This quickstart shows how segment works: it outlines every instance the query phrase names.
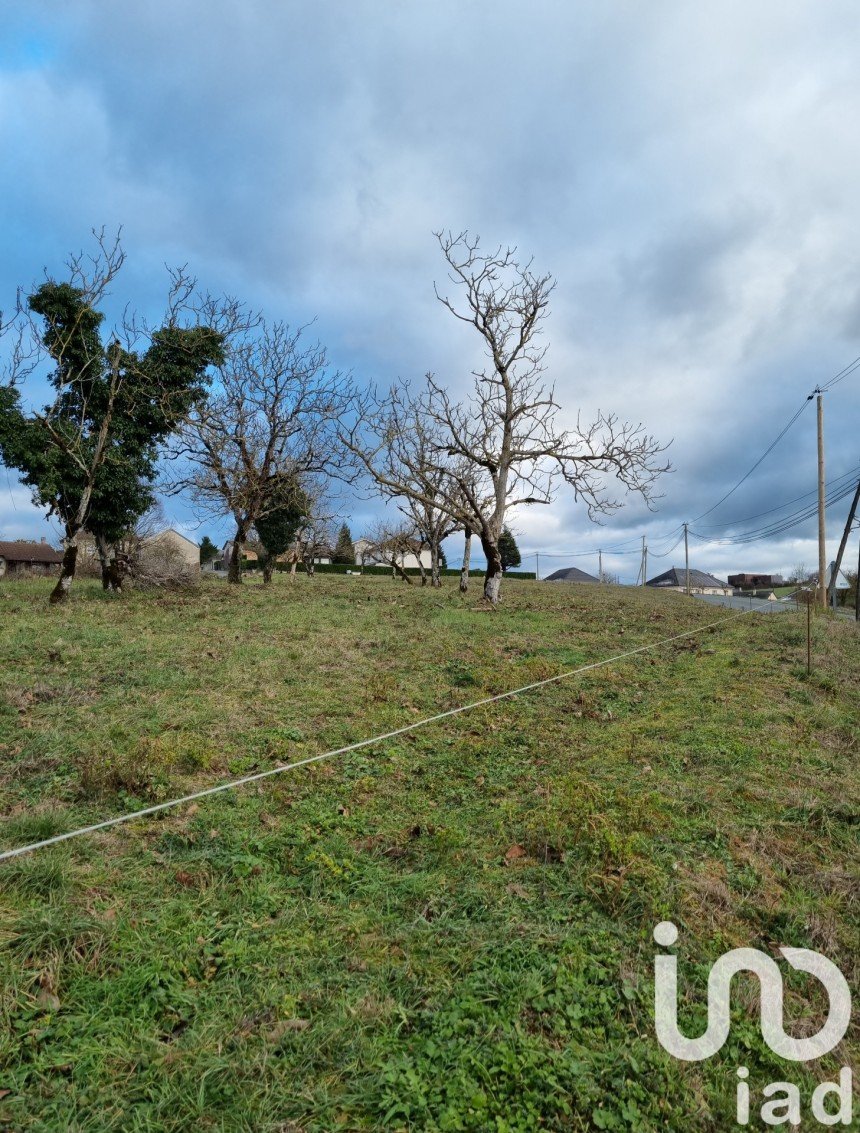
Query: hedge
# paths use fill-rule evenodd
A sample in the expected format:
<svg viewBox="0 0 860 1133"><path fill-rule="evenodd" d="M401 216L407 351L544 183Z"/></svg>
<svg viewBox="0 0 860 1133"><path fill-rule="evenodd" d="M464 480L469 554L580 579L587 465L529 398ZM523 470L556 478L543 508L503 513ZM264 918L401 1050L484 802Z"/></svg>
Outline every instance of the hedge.
<svg viewBox="0 0 860 1133"><path fill-rule="evenodd" d="M361 567L347 564L316 564L314 573L329 574L364 573L370 575L390 576L392 572L390 566L378 565ZM503 577L528 580L535 580L535 572L508 571ZM446 568L439 571L442 576L460 578L460 569ZM243 571L253 571L259 569L259 564L255 562L243 562ZM411 567L406 569L405 573L412 576L420 577L420 569ZM277 570L282 572L291 570L291 564L277 563ZM475 578L483 575L485 571L481 568L471 571L471 577ZM304 572L304 565L300 562L297 567L298 572ZM428 568L425 573L430 573Z"/></svg>

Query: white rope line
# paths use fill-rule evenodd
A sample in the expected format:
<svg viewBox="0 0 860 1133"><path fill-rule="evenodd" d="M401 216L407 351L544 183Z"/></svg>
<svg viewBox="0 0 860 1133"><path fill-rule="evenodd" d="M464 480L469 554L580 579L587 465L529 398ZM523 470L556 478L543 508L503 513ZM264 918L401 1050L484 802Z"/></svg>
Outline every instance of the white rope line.
<svg viewBox="0 0 860 1133"><path fill-rule="evenodd" d="M536 682L439 713L376 736L294 762L211 787L174 799L0 853L0 862L74 838L147 816L222 792L231 790L315 763L377 744L447 718L593 670L663 645L693 636L747 614L747 609L737 614L731 615L689 631L662 639L613 656Z"/></svg>

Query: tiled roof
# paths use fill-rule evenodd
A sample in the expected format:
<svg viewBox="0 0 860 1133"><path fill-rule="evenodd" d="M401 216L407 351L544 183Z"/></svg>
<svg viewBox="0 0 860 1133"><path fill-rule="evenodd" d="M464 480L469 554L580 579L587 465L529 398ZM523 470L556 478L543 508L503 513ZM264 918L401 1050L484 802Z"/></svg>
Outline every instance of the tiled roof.
<svg viewBox="0 0 860 1133"><path fill-rule="evenodd" d="M576 567L570 567L557 570L546 578L544 581L562 581L578 583L598 583L599 579L590 575Z"/></svg>
<svg viewBox="0 0 860 1133"><path fill-rule="evenodd" d="M33 541L0 541L0 557L10 562L28 562L54 564L62 562L62 554L46 543L41 543Z"/></svg>
<svg viewBox="0 0 860 1133"><path fill-rule="evenodd" d="M648 581L646 585L657 587L686 587L686 572L685 568L672 567L662 574ZM689 585L693 588L710 588L729 589L727 583L708 573L691 568L689 572Z"/></svg>

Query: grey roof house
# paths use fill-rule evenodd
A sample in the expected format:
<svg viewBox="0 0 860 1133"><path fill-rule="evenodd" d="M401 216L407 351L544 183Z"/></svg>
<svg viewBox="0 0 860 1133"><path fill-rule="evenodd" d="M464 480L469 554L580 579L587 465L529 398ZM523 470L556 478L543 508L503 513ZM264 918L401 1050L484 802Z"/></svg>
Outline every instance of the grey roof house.
<svg viewBox="0 0 860 1133"><path fill-rule="evenodd" d="M549 582L592 583L598 583L599 579L590 575L576 567L570 567L557 570L543 580Z"/></svg>
<svg viewBox="0 0 860 1133"><path fill-rule="evenodd" d="M691 591L698 593L731 595L732 589L727 583L706 572L690 568L689 573L689 583ZM684 592L686 588L686 568L671 567L666 572L647 581L646 585L650 587Z"/></svg>

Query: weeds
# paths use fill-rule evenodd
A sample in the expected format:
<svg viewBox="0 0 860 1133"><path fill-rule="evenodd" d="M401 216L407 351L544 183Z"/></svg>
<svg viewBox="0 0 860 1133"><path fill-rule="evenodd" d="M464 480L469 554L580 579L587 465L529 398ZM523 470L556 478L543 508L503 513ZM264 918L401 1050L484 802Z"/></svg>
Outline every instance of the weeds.
<svg viewBox="0 0 860 1133"><path fill-rule="evenodd" d="M819 948L856 979L858 797L856 763L860 690L844 676L857 670L860 642L852 625L816 626L816 679L805 679L805 636L788 615L736 620L682 648L667 647L312 767L0 866L0 1125L9 1129L326 1131L383 1130L624 1130L710 1133L733 1125L733 1067L742 1061L758 1078L785 1076L741 1006L724 1055L696 1068L671 1061L652 1036L650 973L653 924L668 917L683 926L690 1028L699 1021L708 966L725 947L785 944ZM19 845L240 773L315 754L498 691L503 691L714 620L714 610L676 596L600 587L586 592L511 582L499 612L487 618L451 587L432 595L385 580L328 577L232 591L215 582L188 596L138 592L108 603L85 584L68 607L48 611L40 582L3 589L4 634L0 667L0 844ZM810 1018L819 1006L801 980L790 986L792 1018ZM840 1058L856 1067L857 1035L850 1034Z"/></svg>

